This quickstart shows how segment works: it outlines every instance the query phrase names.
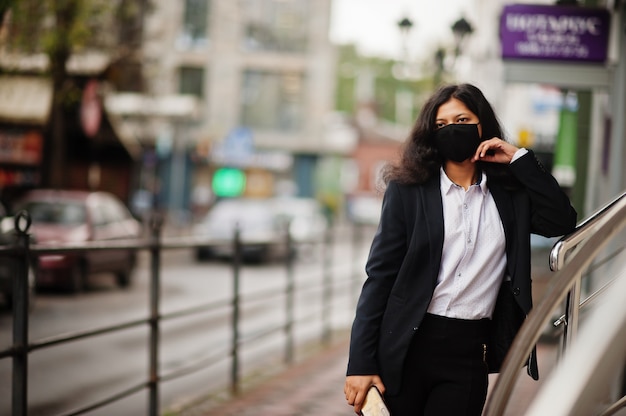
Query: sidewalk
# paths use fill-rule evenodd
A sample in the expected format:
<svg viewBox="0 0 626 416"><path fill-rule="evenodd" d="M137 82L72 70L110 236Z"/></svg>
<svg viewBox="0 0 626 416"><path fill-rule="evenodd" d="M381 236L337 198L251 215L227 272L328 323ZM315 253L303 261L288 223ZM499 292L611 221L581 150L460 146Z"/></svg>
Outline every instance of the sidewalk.
<svg viewBox="0 0 626 416"><path fill-rule="evenodd" d="M348 339L342 339L299 363L243 392L240 396L220 404L207 403L185 411L180 415L189 416L310 416L316 415L335 416L346 416L355 415L351 407L346 403L343 390L348 343ZM529 404L554 364L556 359L556 344L542 342L538 346L538 351L541 379L535 382L521 370L515 389L515 393L512 397L507 408L506 416L522 416ZM497 376L493 375L490 378L490 388L494 385Z"/></svg>
<svg viewBox="0 0 626 416"><path fill-rule="evenodd" d="M205 403L180 413L179 416L253 416L284 416L307 415L344 416L355 415L351 407L346 403L343 391L343 387L347 360L348 340L345 336L340 340L335 341L330 345L320 350L272 377L257 383L248 390L242 392L239 396L219 404Z"/></svg>

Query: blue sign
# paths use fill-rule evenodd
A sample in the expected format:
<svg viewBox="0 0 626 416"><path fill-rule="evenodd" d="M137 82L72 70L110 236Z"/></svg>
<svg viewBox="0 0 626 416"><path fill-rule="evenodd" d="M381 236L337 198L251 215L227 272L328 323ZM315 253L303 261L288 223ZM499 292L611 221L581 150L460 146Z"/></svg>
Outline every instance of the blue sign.
<svg viewBox="0 0 626 416"><path fill-rule="evenodd" d="M244 127L236 127L230 131L223 141L215 147L212 155L215 160L219 160L223 164L241 165L247 163L255 154L253 134L251 129Z"/></svg>
<svg viewBox="0 0 626 416"><path fill-rule="evenodd" d="M253 135L251 129L243 127L238 127L233 129L232 129L226 137L223 143L223 150L226 155L235 157L248 156L254 153L254 148Z"/></svg>

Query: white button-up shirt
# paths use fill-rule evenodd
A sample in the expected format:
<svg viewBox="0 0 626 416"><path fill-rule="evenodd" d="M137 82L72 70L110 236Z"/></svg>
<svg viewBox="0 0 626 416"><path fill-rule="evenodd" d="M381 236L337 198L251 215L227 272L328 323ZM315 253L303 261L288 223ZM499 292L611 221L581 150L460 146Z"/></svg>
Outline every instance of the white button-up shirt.
<svg viewBox="0 0 626 416"><path fill-rule="evenodd" d="M505 236L500 216L492 196L487 186L487 177L482 173L479 181L466 190L449 179L442 167L440 182L443 206L444 238L442 257L437 284L428 311L433 314L462 319L472 319L491 318L493 313L497 296L506 268Z"/></svg>

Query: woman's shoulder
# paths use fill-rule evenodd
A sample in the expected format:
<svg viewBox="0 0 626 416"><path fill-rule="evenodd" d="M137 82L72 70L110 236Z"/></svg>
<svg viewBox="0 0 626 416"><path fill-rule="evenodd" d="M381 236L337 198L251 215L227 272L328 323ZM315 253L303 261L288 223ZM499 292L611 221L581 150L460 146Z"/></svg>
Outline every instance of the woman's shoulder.
<svg viewBox="0 0 626 416"><path fill-rule="evenodd" d="M413 190L419 189L419 188L424 186L424 183L412 182L406 182L399 180L390 180L385 187L385 192L392 190L390 189L396 190L400 192L407 192Z"/></svg>
<svg viewBox="0 0 626 416"><path fill-rule="evenodd" d="M430 188L437 187L438 189L439 183L439 178L437 174L424 182L420 182L414 181L409 182L395 179L388 181L384 189L385 194L396 193L400 195L408 195L412 196L416 194L420 194L421 191Z"/></svg>
<svg viewBox="0 0 626 416"><path fill-rule="evenodd" d="M408 188L418 188L423 186L427 186L434 182L438 182L440 177L440 168L436 169L431 172L411 175L405 174L403 175L393 176L386 178L386 182L387 186L394 184L396 186Z"/></svg>

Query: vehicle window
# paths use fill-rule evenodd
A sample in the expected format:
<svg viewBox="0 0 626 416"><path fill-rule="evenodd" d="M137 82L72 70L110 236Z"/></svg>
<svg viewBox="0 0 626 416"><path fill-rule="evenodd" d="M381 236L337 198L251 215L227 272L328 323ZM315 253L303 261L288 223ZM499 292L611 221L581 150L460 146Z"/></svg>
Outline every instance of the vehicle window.
<svg viewBox="0 0 626 416"><path fill-rule="evenodd" d="M33 221L47 223L65 225L75 225L84 223L86 219L86 213L85 208L81 203L65 202L31 202L26 204L23 208L29 212Z"/></svg>
<svg viewBox="0 0 626 416"><path fill-rule="evenodd" d="M106 196L101 196L94 205L99 212L102 217L102 224L108 224L117 223L124 220L128 217L127 211L122 203L113 198Z"/></svg>
<svg viewBox="0 0 626 416"><path fill-rule="evenodd" d="M99 199L97 206L101 213L103 217L103 224L110 224L116 222L117 220L114 209L113 211L110 201L107 199Z"/></svg>
<svg viewBox="0 0 626 416"><path fill-rule="evenodd" d="M92 215L92 221L95 227L96 226L101 226L106 225L107 222L106 215L101 204L95 204L92 209L91 211Z"/></svg>
<svg viewBox="0 0 626 416"><path fill-rule="evenodd" d="M128 211L124 205L119 201L115 199L110 199L109 207L111 211L111 216L117 221L121 221L129 217Z"/></svg>

